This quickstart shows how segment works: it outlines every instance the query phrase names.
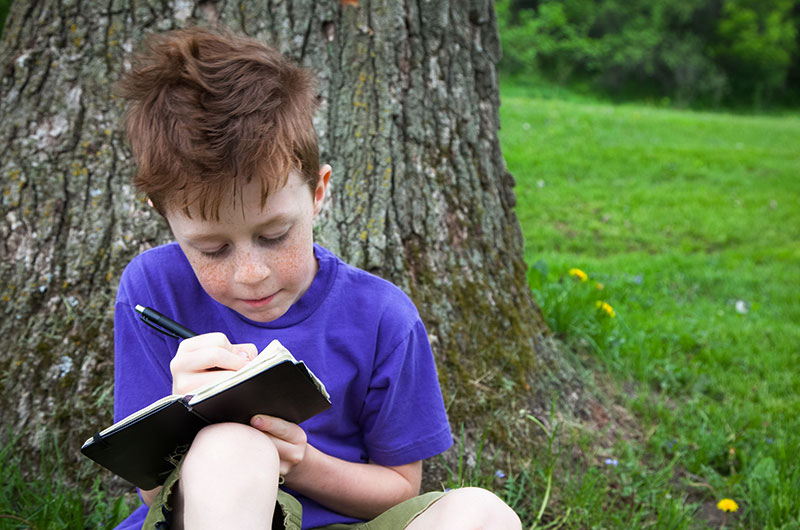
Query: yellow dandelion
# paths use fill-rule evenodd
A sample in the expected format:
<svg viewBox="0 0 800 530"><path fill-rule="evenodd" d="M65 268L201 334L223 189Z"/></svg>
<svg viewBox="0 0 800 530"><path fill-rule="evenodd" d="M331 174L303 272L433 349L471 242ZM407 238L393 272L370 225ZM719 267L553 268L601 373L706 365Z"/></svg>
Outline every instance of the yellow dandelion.
<svg viewBox="0 0 800 530"><path fill-rule="evenodd" d="M596 307L606 312L611 318L615 318L615 312L611 306L606 302L601 301L597 301L596 303Z"/></svg>
<svg viewBox="0 0 800 530"><path fill-rule="evenodd" d="M580 280L581 281L587 281L588 277L588 276L585 272L581 270L576 268L573 268L569 270L569 275L574 277Z"/></svg>
<svg viewBox="0 0 800 530"><path fill-rule="evenodd" d="M733 499L725 498L717 503L717 508L722 511L727 512L733 512L738 511L738 505Z"/></svg>

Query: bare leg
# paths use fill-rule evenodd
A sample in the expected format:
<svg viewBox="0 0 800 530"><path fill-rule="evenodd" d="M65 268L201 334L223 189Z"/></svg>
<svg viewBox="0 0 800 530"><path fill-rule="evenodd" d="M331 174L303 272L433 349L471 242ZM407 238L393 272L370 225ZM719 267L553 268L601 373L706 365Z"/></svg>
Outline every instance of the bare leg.
<svg viewBox="0 0 800 530"><path fill-rule="evenodd" d="M270 528L276 499L279 473L279 460L277 451L270 439L258 430L246 425L231 423L210 425L202 430L195 439L186 456L181 469L181 476L173 500L175 528L192 530L225 528L258 529Z"/></svg>
<svg viewBox="0 0 800 530"><path fill-rule="evenodd" d="M447 493L416 518L406 529L411 530L521 530L521 523L516 513L498 497L487 490L476 488L461 488Z"/></svg>

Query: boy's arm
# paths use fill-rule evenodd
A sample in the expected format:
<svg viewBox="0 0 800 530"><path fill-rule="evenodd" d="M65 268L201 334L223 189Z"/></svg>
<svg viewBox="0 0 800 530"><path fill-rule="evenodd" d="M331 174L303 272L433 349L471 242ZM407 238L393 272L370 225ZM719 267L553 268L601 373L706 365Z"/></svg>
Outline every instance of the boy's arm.
<svg viewBox="0 0 800 530"><path fill-rule="evenodd" d="M340 513L364 519L371 519L397 504L418 495L420 489L422 465L420 461L398 466L384 466L371 462L366 464L346 461L326 454L307 443L305 432L298 425L273 417L260 415L254 417L251 424L269 436L275 444L281 459L281 471L287 486Z"/></svg>
<svg viewBox="0 0 800 530"><path fill-rule="evenodd" d="M302 466L297 466L291 475L285 478L287 486L340 513L368 520L376 517L390 508L419 494L421 484L422 466L421 461L399 466L383 466L372 462L364 464L345 461L326 454L307 444Z"/></svg>

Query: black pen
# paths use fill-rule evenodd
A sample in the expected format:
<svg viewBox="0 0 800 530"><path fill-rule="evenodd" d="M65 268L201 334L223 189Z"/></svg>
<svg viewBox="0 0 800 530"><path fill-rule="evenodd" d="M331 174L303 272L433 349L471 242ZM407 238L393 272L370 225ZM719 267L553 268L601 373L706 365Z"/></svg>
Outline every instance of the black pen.
<svg viewBox="0 0 800 530"><path fill-rule="evenodd" d="M186 339L197 335L197 333L174 321L162 314L152 308L136 305L135 310L140 313L141 320L151 327L159 331L175 338L179 338Z"/></svg>

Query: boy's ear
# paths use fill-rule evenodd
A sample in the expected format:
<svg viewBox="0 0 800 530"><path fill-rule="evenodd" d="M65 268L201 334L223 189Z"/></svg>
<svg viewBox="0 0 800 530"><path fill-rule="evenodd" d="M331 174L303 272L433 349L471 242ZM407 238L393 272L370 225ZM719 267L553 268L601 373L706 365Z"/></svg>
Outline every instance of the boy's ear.
<svg viewBox="0 0 800 530"><path fill-rule="evenodd" d="M332 169L330 165L325 164L319 168L319 178L314 193L314 217L318 214L321 208L327 193L327 189L331 175Z"/></svg>

